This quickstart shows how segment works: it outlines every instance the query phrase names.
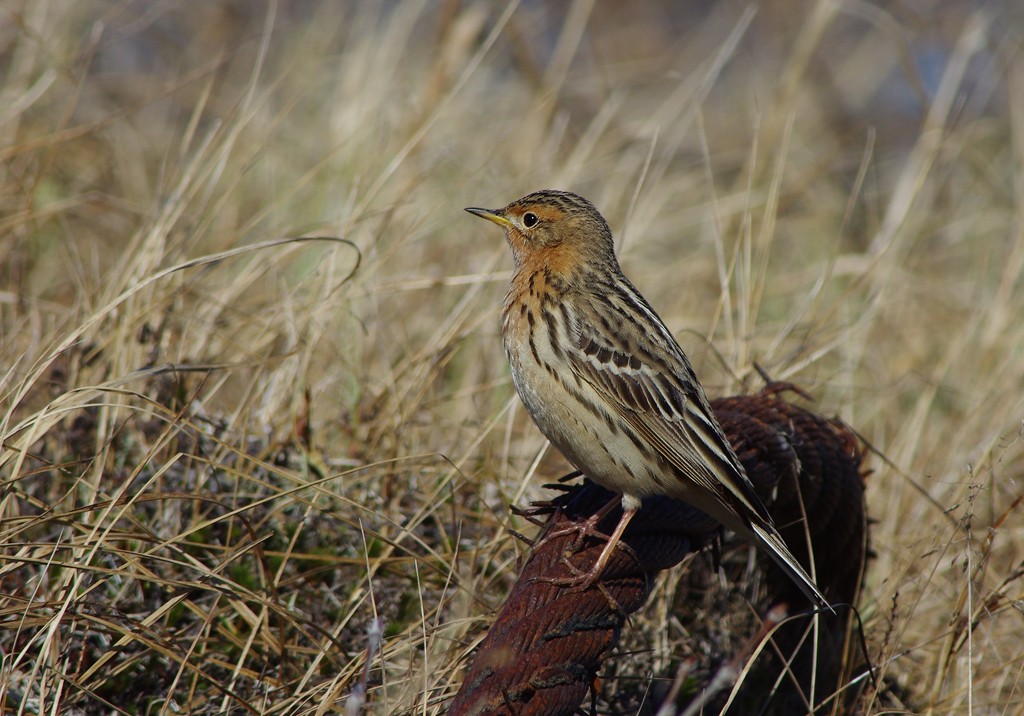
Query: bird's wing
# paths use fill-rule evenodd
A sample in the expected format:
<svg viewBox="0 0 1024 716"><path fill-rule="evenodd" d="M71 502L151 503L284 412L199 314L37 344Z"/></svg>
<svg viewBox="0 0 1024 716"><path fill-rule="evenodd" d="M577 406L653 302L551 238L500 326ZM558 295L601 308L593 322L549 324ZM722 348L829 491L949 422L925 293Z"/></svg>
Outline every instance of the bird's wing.
<svg viewBox="0 0 1024 716"><path fill-rule="evenodd" d="M579 301L575 319L568 329L571 347L565 355L574 373L600 393L623 420L673 467L700 487L722 500L727 508L745 523L760 519L770 526L773 520L754 490L717 423L688 359L657 315L634 290L620 295L603 294L590 300ZM639 310L646 320L639 325L634 317Z"/></svg>
<svg viewBox="0 0 1024 716"><path fill-rule="evenodd" d="M592 386L631 428L651 445L675 469L709 494L708 504L721 503L722 513L711 515L720 519L729 512L754 536L811 601L832 609L827 599L787 547L717 423L688 359L661 320L627 281L619 293L581 300L567 328L571 347L564 353L575 375ZM638 310L644 320L639 324L636 319Z"/></svg>

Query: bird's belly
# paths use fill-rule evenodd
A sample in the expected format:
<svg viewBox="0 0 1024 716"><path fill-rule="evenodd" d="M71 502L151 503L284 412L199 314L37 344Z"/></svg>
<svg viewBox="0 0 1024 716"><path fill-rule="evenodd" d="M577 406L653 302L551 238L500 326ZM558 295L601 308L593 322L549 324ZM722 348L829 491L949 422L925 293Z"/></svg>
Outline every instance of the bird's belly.
<svg viewBox="0 0 1024 716"><path fill-rule="evenodd" d="M558 362L549 348L538 341L528 355L523 355L517 346L507 346L513 380L521 399L537 426L553 445L580 471L607 489L633 497L666 493L665 480L670 478L638 443L638 439L626 425L603 404L603 400L589 384L577 378L568 365ZM532 352L534 348L540 357L540 365Z"/></svg>

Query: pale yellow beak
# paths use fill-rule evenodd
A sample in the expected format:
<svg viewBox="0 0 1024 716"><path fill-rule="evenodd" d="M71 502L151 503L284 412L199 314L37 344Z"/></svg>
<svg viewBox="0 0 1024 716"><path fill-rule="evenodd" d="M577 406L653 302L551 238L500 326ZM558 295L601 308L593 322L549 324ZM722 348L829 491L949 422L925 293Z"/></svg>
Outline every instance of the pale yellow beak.
<svg viewBox="0 0 1024 716"><path fill-rule="evenodd" d="M514 224L503 216L499 211L481 208L470 207L465 209L468 212L497 224L505 228L514 228Z"/></svg>

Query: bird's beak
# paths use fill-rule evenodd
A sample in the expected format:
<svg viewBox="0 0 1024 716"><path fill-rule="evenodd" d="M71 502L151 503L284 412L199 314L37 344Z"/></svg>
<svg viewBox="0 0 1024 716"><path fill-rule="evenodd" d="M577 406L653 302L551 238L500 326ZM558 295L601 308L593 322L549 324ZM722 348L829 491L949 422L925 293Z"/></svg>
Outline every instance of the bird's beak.
<svg viewBox="0 0 1024 716"><path fill-rule="evenodd" d="M514 228L513 223L506 218L498 211L481 208L470 207L465 209L468 212L497 224L505 228Z"/></svg>

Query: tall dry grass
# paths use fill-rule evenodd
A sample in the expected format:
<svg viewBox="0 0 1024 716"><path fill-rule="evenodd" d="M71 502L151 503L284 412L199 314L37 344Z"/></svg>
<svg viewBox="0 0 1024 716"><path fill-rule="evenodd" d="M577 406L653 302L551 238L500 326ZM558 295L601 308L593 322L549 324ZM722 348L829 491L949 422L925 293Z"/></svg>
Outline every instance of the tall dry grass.
<svg viewBox="0 0 1024 716"><path fill-rule="evenodd" d="M441 713L525 551L510 532L530 529L506 509L540 496L560 468L514 398L499 345L497 313L510 262L499 236L460 211L464 205L500 205L538 187L572 188L596 201L618 234L624 267L680 337L713 395L759 387L752 363L810 390L820 411L839 414L877 448L868 487L874 553L861 606L882 689L863 704L865 713L1006 714L1024 711L1022 619L1024 360L1024 68L1020 10L1010 3L729 2L683 9L664 3L416 2L175 3L23 0L0 9L0 277L0 711L7 713L356 713ZM606 694L643 693L651 679L671 679L686 642L660 606L631 620L649 671L604 683ZM671 602L668 582L655 603Z"/></svg>

